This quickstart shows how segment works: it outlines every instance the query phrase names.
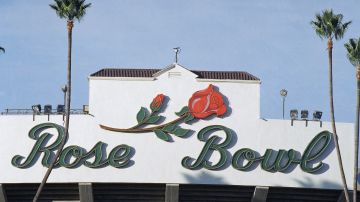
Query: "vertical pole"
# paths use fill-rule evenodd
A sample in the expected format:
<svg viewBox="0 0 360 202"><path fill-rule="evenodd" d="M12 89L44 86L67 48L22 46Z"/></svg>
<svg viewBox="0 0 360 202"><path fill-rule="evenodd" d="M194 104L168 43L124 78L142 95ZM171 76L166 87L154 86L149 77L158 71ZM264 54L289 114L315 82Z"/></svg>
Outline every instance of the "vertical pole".
<svg viewBox="0 0 360 202"><path fill-rule="evenodd" d="M166 184L165 198L165 202L178 202L179 200L179 184Z"/></svg>
<svg viewBox="0 0 360 202"><path fill-rule="evenodd" d="M0 185L0 202L6 202L7 201L6 194L4 188L4 187L1 183Z"/></svg>
<svg viewBox="0 0 360 202"><path fill-rule="evenodd" d="M283 101L282 105L283 103L282 108L282 116L284 120L284 115L285 111L284 113L285 109L285 97L283 97Z"/></svg>
<svg viewBox="0 0 360 202"><path fill-rule="evenodd" d="M67 86L65 85L62 89L62 90L64 94L64 101L63 102L64 108L63 117L62 115L63 118L63 122L65 117L65 112L66 100Z"/></svg>
<svg viewBox="0 0 360 202"><path fill-rule="evenodd" d="M257 188L255 188L251 202L266 202L267 197L269 189L269 187L257 186L255 187Z"/></svg>
<svg viewBox="0 0 360 202"><path fill-rule="evenodd" d="M65 117L65 113L66 99L66 89L64 92L64 105L63 118L63 122Z"/></svg>
<svg viewBox="0 0 360 202"><path fill-rule="evenodd" d="M79 192L80 202L92 202L94 201L93 198L92 184L90 183L79 183Z"/></svg>
<svg viewBox="0 0 360 202"><path fill-rule="evenodd" d="M177 65L178 61L178 54L179 54L181 49L179 48L181 47L177 47L172 49L175 51L175 62Z"/></svg>
<svg viewBox="0 0 360 202"><path fill-rule="evenodd" d="M280 94L282 97L282 115L284 121L285 115L285 99L287 95L287 91L288 92L286 89L282 89L280 92Z"/></svg>

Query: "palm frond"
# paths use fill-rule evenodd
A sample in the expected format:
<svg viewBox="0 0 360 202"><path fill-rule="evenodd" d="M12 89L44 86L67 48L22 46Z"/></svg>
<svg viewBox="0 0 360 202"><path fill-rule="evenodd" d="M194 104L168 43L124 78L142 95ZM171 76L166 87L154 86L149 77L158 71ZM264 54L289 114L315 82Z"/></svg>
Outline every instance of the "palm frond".
<svg viewBox="0 0 360 202"><path fill-rule="evenodd" d="M322 39L323 39L325 34L323 28L322 29L323 25L323 24L322 20L323 21L320 14L316 14L315 19L313 22L312 20L310 24L312 25L315 30L316 34Z"/></svg>
<svg viewBox="0 0 360 202"><path fill-rule="evenodd" d="M344 44L345 47L347 51L347 56L351 64L355 66L356 67L360 66L360 38L358 39L350 39L348 43Z"/></svg>
<svg viewBox="0 0 360 202"><path fill-rule="evenodd" d="M342 34L341 38L342 38L344 34L347 30L349 26L352 22L353 21L349 21L344 23L341 25L340 31L341 30L342 30Z"/></svg>
<svg viewBox="0 0 360 202"><path fill-rule="evenodd" d="M68 20L69 21L76 19L79 21L80 21L82 17L86 14L86 9L90 7L91 3L85 4L85 1L87 0L54 0L55 2L54 4L50 4L50 7L55 10L57 14L60 18L64 18Z"/></svg>
<svg viewBox="0 0 360 202"><path fill-rule="evenodd" d="M341 14L334 14L334 13L332 9L323 10L321 14L316 14L315 16L315 20L311 22L312 25L317 35L322 39L326 38L329 39L335 38L337 40L343 38L345 32L346 32L347 28L351 23L351 21L345 23L341 22L343 21L343 15Z"/></svg>

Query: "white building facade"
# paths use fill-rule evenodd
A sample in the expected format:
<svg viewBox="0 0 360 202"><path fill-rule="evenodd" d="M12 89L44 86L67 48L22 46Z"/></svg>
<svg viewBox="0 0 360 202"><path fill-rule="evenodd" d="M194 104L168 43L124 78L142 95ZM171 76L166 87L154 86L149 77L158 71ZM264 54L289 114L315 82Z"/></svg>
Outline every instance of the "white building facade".
<svg viewBox="0 0 360 202"><path fill-rule="evenodd" d="M250 188L251 197L255 197L255 187L275 188L289 188L325 190L329 193L336 193L331 200L340 197L342 184L329 122L312 121L268 120L260 117L260 80L247 72L201 71L189 70L178 64L173 64L163 69L103 69L89 76L89 114L71 116L69 138L58 164L49 179L49 183L92 183L122 183L134 185L147 184L156 186L164 185L166 190L172 190L180 201L192 201L181 194L189 186L197 186L216 185L221 190L229 186ZM14 115L0 116L0 134L5 135L0 147L0 167L2 171L0 182L5 187L3 193L8 193L7 188L15 184L34 183L40 182L62 136L63 116L51 115L22 116ZM337 128L348 185L352 183L353 153L353 124L338 123ZM271 198L271 190L267 195Z"/></svg>

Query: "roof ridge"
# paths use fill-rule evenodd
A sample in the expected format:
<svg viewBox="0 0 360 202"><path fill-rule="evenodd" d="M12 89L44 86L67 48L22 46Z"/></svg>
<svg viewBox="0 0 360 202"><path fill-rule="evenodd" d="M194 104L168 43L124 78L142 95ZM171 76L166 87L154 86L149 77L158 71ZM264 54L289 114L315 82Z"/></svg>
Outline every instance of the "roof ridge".
<svg viewBox="0 0 360 202"><path fill-rule="evenodd" d="M197 71L212 72L245 72L247 71L242 71L228 70L221 71L217 70L189 70L192 71Z"/></svg>
<svg viewBox="0 0 360 202"><path fill-rule="evenodd" d="M104 68L90 75L90 77L141 77L150 78L155 76L153 75L165 69L141 68ZM188 70L199 76L198 78L208 79L231 80L260 80L259 78L245 71L229 71L207 70Z"/></svg>
<svg viewBox="0 0 360 202"><path fill-rule="evenodd" d="M159 68L136 68L132 67L130 68L126 67L128 68L123 68L109 67L105 67L99 70L100 71L105 69L109 69L122 70L162 70Z"/></svg>

